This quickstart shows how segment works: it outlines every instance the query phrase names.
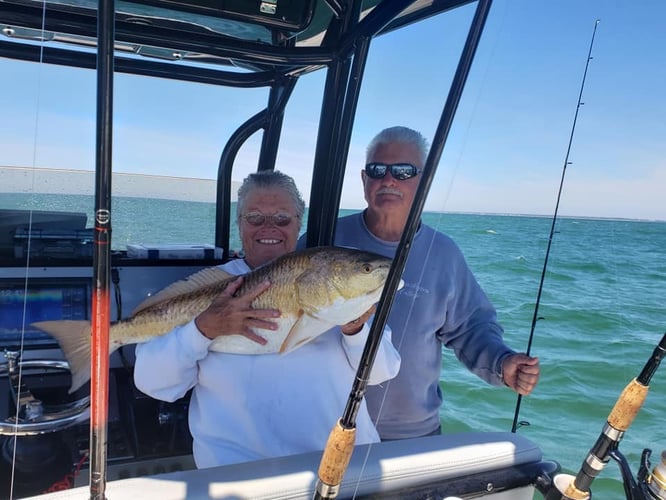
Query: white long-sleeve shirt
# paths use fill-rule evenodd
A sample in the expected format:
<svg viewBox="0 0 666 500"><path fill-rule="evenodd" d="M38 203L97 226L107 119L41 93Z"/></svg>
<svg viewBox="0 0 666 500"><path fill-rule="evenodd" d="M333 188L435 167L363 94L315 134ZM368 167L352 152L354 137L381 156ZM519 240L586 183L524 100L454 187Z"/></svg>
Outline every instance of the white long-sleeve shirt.
<svg viewBox="0 0 666 500"><path fill-rule="evenodd" d="M193 439L193 452L196 465L201 468L319 450L324 448L330 432L344 410L369 331L367 324L357 335L344 336L338 326L288 354L238 355L208 351L211 341L201 334L192 321L167 334L137 346L134 376L136 386L145 393L157 399L173 401L183 396L193 387L189 410L189 424ZM386 328L371 372L369 385L379 384L397 375L401 360L390 339L390 330ZM356 419L356 444L379 442L379 437L363 400ZM242 274L251 271L243 260L233 260L221 267L229 273Z"/></svg>

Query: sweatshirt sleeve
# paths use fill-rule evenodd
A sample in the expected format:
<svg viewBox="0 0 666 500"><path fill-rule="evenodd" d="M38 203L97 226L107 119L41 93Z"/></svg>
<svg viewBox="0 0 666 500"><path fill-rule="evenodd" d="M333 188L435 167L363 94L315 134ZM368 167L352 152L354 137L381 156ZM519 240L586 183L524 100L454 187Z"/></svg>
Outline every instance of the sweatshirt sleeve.
<svg viewBox="0 0 666 500"><path fill-rule="evenodd" d="M382 336L370 374L368 383L371 385L378 385L388 380L393 378L398 374L401 363L401 359L399 354L393 345L391 339L391 329L386 324ZM374 318L374 314L365 325L364 324L360 332L354 335L345 335L341 333L343 348L350 365L352 369L357 370L360 363L363 351L370 332L370 326Z"/></svg>
<svg viewBox="0 0 666 500"><path fill-rule="evenodd" d="M188 323L162 336L136 346L136 358L134 372L134 379L136 387L146 394L154 398L170 402L174 401L185 395L198 381L198 362L204 358L212 341L201 334L193 320Z"/></svg>
<svg viewBox="0 0 666 500"><path fill-rule="evenodd" d="M448 335L449 340L444 345L454 350L457 358L472 372L491 385L503 385L501 366L505 358L516 352L505 344L502 338L502 329L495 322L480 322Z"/></svg>
<svg viewBox="0 0 666 500"><path fill-rule="evenodd" d="M504 330L497 321L497 312L476 280L463 258L459 256L453 274L456 281L453 288L456 292L448 303L446 324L437 332L438 339L448 348L453 349L458 359L473 373L492 385L502 385L501 365L505 357L515 352L505 344L503 337Z"/></svg>

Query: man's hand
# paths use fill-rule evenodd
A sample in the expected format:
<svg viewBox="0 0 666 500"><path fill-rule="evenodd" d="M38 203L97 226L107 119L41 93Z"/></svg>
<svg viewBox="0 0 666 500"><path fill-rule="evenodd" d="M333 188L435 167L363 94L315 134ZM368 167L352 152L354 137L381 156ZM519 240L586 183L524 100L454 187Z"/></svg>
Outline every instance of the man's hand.
<svg viewBox="0 0 666 500"><path fill-rule="evenodd" d="M197 316L195 323L200 332L211 340L223 335L241 335L253 341L263 345L267 342L264 338L253 332L251 328L259 328L269 330L277 330L277 323L267 320L270 318L276 318L280 316L280 311L272 309L252 309L251 302L270 287L270 281L265 281L243 295L237 297L233 296L241 286L243 278L239 277L228 285L225 289L211 304L207 309Z"/></svg>
<svg viewBox="0 0 666 500"><path fill-rule="evenodd" d="M503 362L503 378L506 385L518 393L524 396L529 395L533 390L539 380L540 372L539 362L538 358L532 357L518 353L507 357Z"/></svg>
<svg viewBox="0 0 666 500"><path fill-rule="evenodd" d="M376 310L376 303L362 315L358 318L346 324L341 326L342 333L346 335L354 335L360 332L364 324Z"/></svg>

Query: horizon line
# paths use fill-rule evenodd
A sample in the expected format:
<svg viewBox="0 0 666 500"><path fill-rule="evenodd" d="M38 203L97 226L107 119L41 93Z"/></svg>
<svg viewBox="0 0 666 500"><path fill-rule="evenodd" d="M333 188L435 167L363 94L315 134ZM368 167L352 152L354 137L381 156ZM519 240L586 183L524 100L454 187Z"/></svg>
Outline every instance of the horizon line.
<svg viewBox="0 0 666 500"><path fill-rule="evenodd" d="M217 202L214 189L204 197L202 192L194 193L189 193L190 199L182 194L176 194L169 197L170 193L161 192L154 196L146 196L147 192L136 193L137 186L125 186L126 192L114 195L116 197L142 198L211 203ZM434 213L472 215L481 215L552 218L553 214L521 212L487 212L460 210L424 210L423 213ZM183 180L198 183L202 182L215 184L212 188L216 186L216 179L153 174L112 171L112 175L158 179L162 179L166 181ZM0 165L0 171L40 171L50 173L94 174L96 170L84 169L39 167L29 167L10 165ZM574 218L596 220L635 221L650 222L666 222L666 218L654 218L569 214L565 215L558 215L559 218ZM29 192L25 190L7 190L10 186L5 185L1 192L19 194L58 194L43 190ZM60 192L59 194L65 194L87 196L93 196L93 193L81 190L72 189L69 185L70 192L66 193ZM366 207L340 206L338 210L362 210ZM158 191L154 185L146 186L146 191ZM232 180L232 185L240 185L241 181ZM232 202L236 197L232 195Z"/></svg>

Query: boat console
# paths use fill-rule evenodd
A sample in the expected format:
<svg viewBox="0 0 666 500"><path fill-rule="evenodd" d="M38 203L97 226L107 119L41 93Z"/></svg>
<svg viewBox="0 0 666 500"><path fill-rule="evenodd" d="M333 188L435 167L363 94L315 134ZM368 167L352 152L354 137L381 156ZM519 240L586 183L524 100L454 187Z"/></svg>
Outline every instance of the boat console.
<svg viewBox="0 0 666 500"><path fill-rule="evenodd" d="M72 484L88 480L89 420L89 383L70 394L71 375L56 340L30 325L34 322L48 320L91 320L92 263L82 255L81 250L87 244L86 214L0 210L0 339L0 497L5 497L12 480L15 495L37 494L57 485L65 478ZM113 353L110 362L108 437L107 448L109 480L194 468L187 418L188 397L172 403L154 400L137 390L133 382L134 346L128 345ZM111 309L112 320L126 317L146 297L175 281L216 262L200 260L172 260L147 257L142 259L128 258L126 251L113 254ZM28 217L32 217L30 247L25 246L20 236Z"/></svg>
<svg viewBox="0 0 666 500"><path fill-rule="evenodd" d="M23 373L19 396L16 391L14 371L0 380L0 411L4 419L0 421L0 495L4 497L8 492L8 486L13 475L14 493L20 496L35 494L55 488L65 480L68 484L82 484L88 482L89 419L88 386L82 388L72 395L68 395L70 376L51 360L21 361ZM171 403L156 401L137 391L132 382L131 371L123 368L113 368L110 373L109 386L109 415L107 448L109 480L192 468L191 441L187 425L187 398Z"/></svg>
<svg viewBox="0 0 666 500"><path fill-rule="evenodd" d="M31 322L52 319L90 319L90 267L39 267L29 268L28 276L23 268L3 268L0 280L0 347L5 355L0 365L0 487L5 493L10 474L14 473L14 489L19 488L21 475L25 475L25 494L35 494L48 488L79 467L86 469L89 437L89 383L69 395L71 379L68 368L56 343L50 336L31 327ZM123 347L111 355L109 387L108 462L108 478L113 479L192 468L191 439L187 423L188 397L171 404L155 400L137 390L133 382L134 345ZM129 313L142 299L136 291L146 296L167 284L198 270L201 266L134 266L119 260L113 271L117 278L115 300L113 304L114 316L121 308ZM46 467L56 457L63 457L70 466L41 475L43 481L34 481L34 471ZM16 458L12 457L15 440L17 445ZM9 467L14 460L15 470Z"/></svg>

